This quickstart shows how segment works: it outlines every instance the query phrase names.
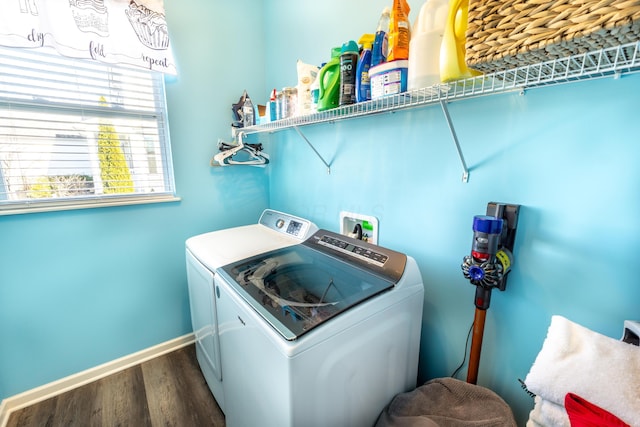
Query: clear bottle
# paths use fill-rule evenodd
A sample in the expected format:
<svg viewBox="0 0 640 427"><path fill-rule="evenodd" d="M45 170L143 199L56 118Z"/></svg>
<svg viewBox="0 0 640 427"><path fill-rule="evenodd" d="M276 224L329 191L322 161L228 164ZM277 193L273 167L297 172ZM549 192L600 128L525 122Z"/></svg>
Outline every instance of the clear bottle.
<svg viewBox="0 0 640 427"><path fill-rule="evenodd" d="M286 117L283 116L283 93L279 90L276 94L276 112L277 120L280 120Z"/></svg>
<svg viewBox="0 0 640 427"><path fill-rule="evenodd" d="M298 93L297 88L293 87L286 87L282 89L282 118L288 118L293 117L297 115L297 99Z"/></svg>

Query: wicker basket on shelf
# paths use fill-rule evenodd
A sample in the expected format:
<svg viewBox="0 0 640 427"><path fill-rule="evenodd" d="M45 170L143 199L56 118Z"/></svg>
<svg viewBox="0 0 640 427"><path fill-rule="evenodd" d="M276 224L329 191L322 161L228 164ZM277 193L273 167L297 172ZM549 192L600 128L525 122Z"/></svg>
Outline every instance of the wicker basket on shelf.
<svg viewBox="0 0 640 427"><path fill-rule="evenodd" d="M466 60L469 67L484 72L493 72L550 60L638 41L640 37L640 0L469 0L468 19L466 46Z"/></svg>

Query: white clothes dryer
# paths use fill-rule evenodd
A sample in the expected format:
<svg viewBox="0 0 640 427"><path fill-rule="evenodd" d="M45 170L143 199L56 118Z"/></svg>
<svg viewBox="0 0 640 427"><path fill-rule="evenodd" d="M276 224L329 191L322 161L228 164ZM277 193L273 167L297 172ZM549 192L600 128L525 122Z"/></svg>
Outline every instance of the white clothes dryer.
<svg viewBox="0 0 640 427"><path fill-rule="evenodd" d="M262 214L257 224L248 225L210 232L189 238L186 242L186 262L192 325L195 336L196 356L208 386L221 409L226 413L226 404L223 387L223 375L220 354L219 332L217 318L216 298L214 291L214 279L217 269L227 264L273 250L299 244L316 231L318 227L308 220L273 210L267 209Z"/></svg>

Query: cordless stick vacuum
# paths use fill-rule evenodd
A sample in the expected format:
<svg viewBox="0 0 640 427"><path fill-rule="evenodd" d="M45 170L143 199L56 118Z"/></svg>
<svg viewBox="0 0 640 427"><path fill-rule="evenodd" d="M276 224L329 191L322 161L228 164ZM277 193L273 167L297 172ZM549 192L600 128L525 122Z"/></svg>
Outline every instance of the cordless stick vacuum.
<svg viewBox="0 0 640 427"><path fill-rule="evenodd" d="M503 292L506 288L507 274L510 270L513 260L512 254L519 211L519 205L510 205L491 202L487 206L487 215L475 215L473 222L473 240L471 254L464 257L461 267L464 275L476 287L475 298L475 312L472 339L467 377L467 382L476 385L481 352L486 312L490 305L492 289L497 288Z"/></svg>

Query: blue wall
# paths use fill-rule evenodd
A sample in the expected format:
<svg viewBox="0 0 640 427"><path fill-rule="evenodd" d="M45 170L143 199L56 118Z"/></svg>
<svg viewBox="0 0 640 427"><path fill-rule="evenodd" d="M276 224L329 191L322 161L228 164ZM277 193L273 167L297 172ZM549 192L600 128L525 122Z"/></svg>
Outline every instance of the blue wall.
<svg viewBox="0 0 640 427"><path fill-rule="evenodd" d="M470 170L470 183L461 183L462 169L440 106L434 106L302 128L305 135L331 164L331 175L303 140L292 130L256 137L265 142L272 159L270 167L270 207L312 218L319 226L338 231L341 209L376 216L380 222L380 244L411 254L420 265L426 289L420 373L421 381L451 374L462 360L465 340L474 315L474 288L463 277L459 268L463 257L470 252L472 216L484 213L488 201L522 204L515 250L515 264L505 293L495 292L488 312L478 383L497 391L513 408L521 426L533 404L516 379L524 379L540 349L553 314L561 314L596 331L619 339L623 320L639 318L638 303L640 295L634 258L640 252L640 199L637 195L640 184L640 147L634 127L640 90L640 74L553 87L453 102L448 106ZM294 62L299 57L314 64L327 60L329 48L374 30L380 9L391 1L353 2L326 1L309 12L310 2L279 0L276 7L266 9L267 22L275 28L290 28L289 33L267 32L267 86L280 87L296 80ZM422 2L411 2L414 18Z"/></svg>
<svg viewBox="0 0 640 427"><path fill-rule="evenodd" d="M262 5L222 1L190 0L187 7L185 2L166 1L166 6L171 38L179 69L179 77L167 79L167 94L177 192L182 201L176 203L6 216L0 218L0 400L21 392L189 333L191 328L184 262L184 242L186 238L206 231L254 222L269 201L265 169L212 169L208 161L217 151L217 138L230 139L231 106L246 88L251 93L264 92L264 80L253 78L264 74L264 53L252 43L262 31ZM246 23L243 32L238 31L237 21Z"/></svg>
<svg viewBox="0 0 640 427"><path fill-rule="evenodd" d="M0 399L190 332L183 255L184 239L199 232L253 222L266 206L310 218L320 226L337 231L341 209L377 216L380 221L380 244L412 255L420 265L426 287L420 380L450 375L462 359L466 336L473 317L473 288L461 275L459 264L470 249L472 216L483 213L489 200L522 204L513 268L506 293L495 292L488 314L478 383L492 388L511 404L521 426L533 404L516 380L525 377L542 344L552 314L560 314L608 336L620 337L623 319L637 319L640 289L637 285L634 257L640 250L637 191L640 186L640 148L634 127L640 75L553 87L454 102L449 107L471 173L469 184L461 183L462 170L443 115L438 106L306 127L303 132L332 166L331 175L298 134L290 130L250 137L265 142L272 161L268 168L209 168L218 137L229 139L230 106L246 88L255 100L264 101L270 89L296 84L295 60L317 63L327 60L330 48L374 30L380 10L391 1L379 0L353 2L282 0L263 2L190 1L165 3L180 75L167 86L173 153L180 203L0 217ZM414 18L422 2L412 2Z"/></svg>

